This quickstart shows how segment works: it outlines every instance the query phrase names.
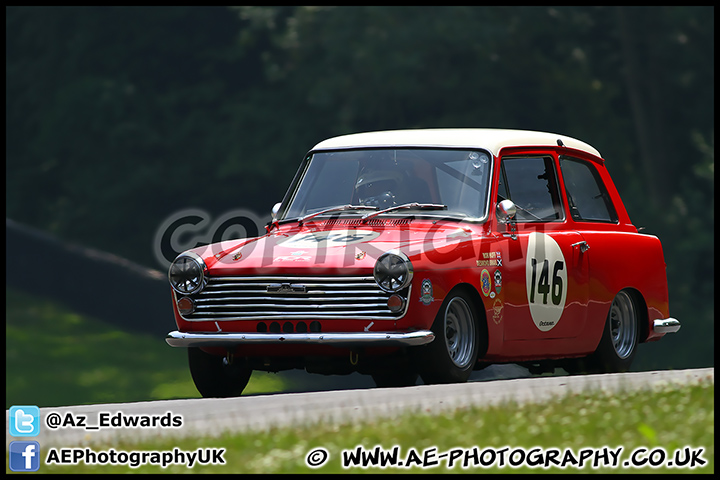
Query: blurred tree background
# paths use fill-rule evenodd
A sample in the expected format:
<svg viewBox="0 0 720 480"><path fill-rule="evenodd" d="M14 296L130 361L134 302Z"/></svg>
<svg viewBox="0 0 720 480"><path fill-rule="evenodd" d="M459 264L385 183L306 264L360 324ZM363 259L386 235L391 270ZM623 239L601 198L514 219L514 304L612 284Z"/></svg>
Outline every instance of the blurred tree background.
<svg viewBox="0 0 720 480"><path fill-rule="evenodd" d="M637 357L641 368L685 368L714 364L714 7L13 7L6 7L6 216L71 241L105 250L153 268L161 268L153 255L153 236L165 218L182 209L201 208L216 217L238 207L265 214L281 199L305 152L317 142L334 135L381 129L449 127L492 127L540 130L566 134L586 141L602 152L634 223L662 239L666 255L672 315L683 321L683 328Z"/></svg>

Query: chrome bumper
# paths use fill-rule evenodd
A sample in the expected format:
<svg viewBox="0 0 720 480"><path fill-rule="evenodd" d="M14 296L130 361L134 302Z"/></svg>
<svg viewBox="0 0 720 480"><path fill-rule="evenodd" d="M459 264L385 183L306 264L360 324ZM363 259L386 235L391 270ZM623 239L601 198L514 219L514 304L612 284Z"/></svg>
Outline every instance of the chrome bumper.
<svg viewBox="0 0 720 480"><path fill-rule="evenodd" d="M681 325L677 319L671 318L664 319L658 319L654 320L653 325L653 331L657 333L672 333L676 332L680 329Z"/></svg>
<svg viewBox="0 0 720 480"><path fill-rule="evenodd" d="M434 340L434 334L430 331L421 330L410 332L359 332L337 333L291 333L285 334L263 333L234 333L212 332L193 333L173 331L166 336L166 342L172 347L201 347L264 344L292 344L315 345L328 345L340 347L365 346L415 346L429 343Z"/></svg>

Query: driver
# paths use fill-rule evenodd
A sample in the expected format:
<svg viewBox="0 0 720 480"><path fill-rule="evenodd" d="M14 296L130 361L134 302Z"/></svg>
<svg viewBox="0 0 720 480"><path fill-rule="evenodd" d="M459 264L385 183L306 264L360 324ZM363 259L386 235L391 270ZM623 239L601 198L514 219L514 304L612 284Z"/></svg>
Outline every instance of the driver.
<svg viewBox="0 0 720 480"><path fill-rule="evenodd" d="M356 183L355 187L357 198L360 204L384 209L396 205L396 196L403 183L404 178L402 172L384 169L379 170L372 170L368 172L361 173Z"/></svg>

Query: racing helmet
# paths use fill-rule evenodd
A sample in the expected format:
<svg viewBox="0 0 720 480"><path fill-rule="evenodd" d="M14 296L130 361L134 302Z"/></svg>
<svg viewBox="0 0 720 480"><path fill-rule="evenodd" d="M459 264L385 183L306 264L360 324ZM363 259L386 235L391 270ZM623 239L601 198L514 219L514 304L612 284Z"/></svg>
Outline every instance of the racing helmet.
<svg viewBox="0 0 720 480"><path fill-rule="evenodd" d="M382 209L391 207L396 205L395 199L397 191L403 180L403 176L401 172L384 169L360 173L355 186L356 195L359 203L363 205L372 206Z"/></svg>

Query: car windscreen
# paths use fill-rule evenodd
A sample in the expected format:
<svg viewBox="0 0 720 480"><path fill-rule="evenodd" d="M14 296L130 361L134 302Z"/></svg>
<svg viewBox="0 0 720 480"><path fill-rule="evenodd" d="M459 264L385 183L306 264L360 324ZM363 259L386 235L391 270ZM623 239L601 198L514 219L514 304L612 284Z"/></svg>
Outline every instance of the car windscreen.
<svg viewBox="0 0 720 480"><path fill-rule="evenodd" d="M484 219L487 214L489 179L492 164L490 154L482 150L417 148L399 148L395 149L365 149L318 152L311 155L303 174L293 193L283 218L288 219L301 217L333 207L345 205L359 206L380 210L410 203L443 205L448 207L441 212L425 211L423 215L459 216L474 219ZM405 215L410 212L398 212Z"/></svg>

